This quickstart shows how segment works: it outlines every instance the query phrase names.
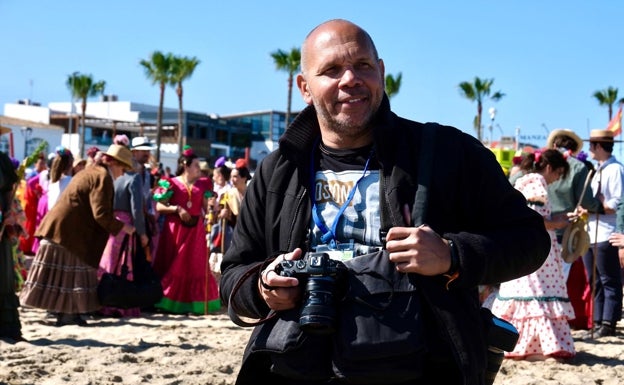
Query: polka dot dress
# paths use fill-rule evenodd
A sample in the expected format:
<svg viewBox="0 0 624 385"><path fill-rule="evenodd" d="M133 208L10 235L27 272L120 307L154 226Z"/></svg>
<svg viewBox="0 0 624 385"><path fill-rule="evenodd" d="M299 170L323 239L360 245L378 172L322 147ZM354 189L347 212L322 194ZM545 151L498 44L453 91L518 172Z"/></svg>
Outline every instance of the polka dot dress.
<svg viewBox="0 0 624 385"><path fill-rule="evenodd" d="M555 231L548 231L551 238L551 250L544 264L532 274L510 281L501 283L499 292L492 306L492 313L510 322L519 330L520 338L513 352L505 352L505 357L522 359L528 356L539 355L561 358L568 358L575 355L574 343L567 320L575 318L573 309L569 300L563 272L563 264L560 247L556 241ZM529 206L546 218L550 218L551 208L548 200L545 179L540 174L532 173L522 177L516 181L515 188L522 192L528 202Z"/></svg>

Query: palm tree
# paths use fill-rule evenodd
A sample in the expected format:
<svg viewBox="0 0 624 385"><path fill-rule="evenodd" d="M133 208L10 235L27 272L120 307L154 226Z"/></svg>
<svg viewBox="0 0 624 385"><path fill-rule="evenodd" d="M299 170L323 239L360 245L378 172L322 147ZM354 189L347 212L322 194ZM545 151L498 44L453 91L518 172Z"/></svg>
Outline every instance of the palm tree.
<svg viewBox="0 0 624 385"><path fill-rule="evenodd" d="M295 47L289 53L279 49L271 54L276 66L276 70L282 70L288 73L288 93L286 117L285 118L287 128L290 122L291 108L292 92L294 75L300 70L301 58L301 54L300 49Z"/></svg>
<svg viewBox="0 0 624 385"><path fill-rule="evenodd" d="M75 99L81 100L81 129L79 145L80 149L80 156L84 158L85 152L85 130L86 132L85 124L87 101L87 97L93 97L104 93L105 85L105 81L94 82L92 75L88 75L82 74L77 71L70 75L69 75L66 83L72 95L72 104Z"/></svg>
<svg viewBox="0 0 624 385"><path fill-rule="evenodd" d="M178 97L179 104L178 119L178 150L181 155L184 142L185 135L183 135L183 89L182 82L191 77L195 69L200 62L196 57L188 58L190 57L179 57L177 56L173 58L171 65L170 79L170 83L176 87L176 93Z"/></svg>
<svg viewBox="0 0 624 385"><path fill-rule="evenodd" d="M167 84L171 84L171 69L173 60L173 56L171 53L165 54L159 51L154 51L148 60L141 60L140 63L144 69L146 77L152 81L152 84L158 84L160 91L159 104L157 112L157 127L156 138L157 142L156 155L156 161L160 163L160 156L162 129L162 119L165 87Z"/></svg>
<svg viewBox="0 0 624 385"><path fill-rule="evenodd" d="M612 117L613 109L613 105L616 101L620 104L624 104L624 98L617 100L618 94L618 89L609 86L607 89L599 91L594 92L593 96L596 98L600 106L608 106L608 121L611 121Z"/></svg>
<svg viewBox="0 0 624 385"><path fill-rule="evenodd" d="M402 73L400 71L395 78L392 74L388 74L385 79L385 91L388 97L388 98L392 98L394 96L399 92L401 84L402 77Z"/></svg>
<svg viewBox="0 0 624 385"><path fill-rule="evenodd" d="M481 79L478 77L474 77L474 83L466 82L461 82L459 85L461 95L471 101L477 101L477 114L473 122L474 127L477 133L478 140L481 141L482 137L482 114L483 102L488 98L496 103L498 101L506 95L498 91L492 94L491 93L491 89L494 79Z"/></svg>

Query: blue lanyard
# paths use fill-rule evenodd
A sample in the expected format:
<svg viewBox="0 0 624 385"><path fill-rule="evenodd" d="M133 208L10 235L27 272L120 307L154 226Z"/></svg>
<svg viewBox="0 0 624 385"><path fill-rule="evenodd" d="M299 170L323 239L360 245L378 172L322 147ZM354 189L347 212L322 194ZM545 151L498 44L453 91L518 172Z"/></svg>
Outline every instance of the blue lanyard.
<svg viewBox="0 0 624 385"><path fill-rule="evenodd" d="M340 208L332 224L331 229L327 227L318 212L318 208L316 204L315 191L315 169L314 155L317 147L316 145L311 153L310 172L312 199L312 211L313 219L315 223L323 233L321 237L323 244L329 244L332 248L336 248L336 241L335 236L339 220L350 203L360 182L366 175L370 161L374 152L372 148L367 160L361 177L357 181L350 191L346 200Z"/></svg>

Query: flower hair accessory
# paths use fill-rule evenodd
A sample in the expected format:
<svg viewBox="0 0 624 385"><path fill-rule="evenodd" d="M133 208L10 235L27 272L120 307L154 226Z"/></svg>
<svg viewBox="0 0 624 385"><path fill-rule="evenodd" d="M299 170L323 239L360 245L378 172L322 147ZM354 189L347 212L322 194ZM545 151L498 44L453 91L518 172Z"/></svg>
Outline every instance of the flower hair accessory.
<svg viewBox="0 0 624 385"><path fill-rule="evenodd" d="M583 151L581 151L577 154L576 158L581 161L584 162L587 160L588 156L588 154Z"/></svg>
<svg viewBox="0 0 624 385"><path fill-rule="evenodd" d="M157 184L158 184L154 191L153 198L155 201L163 203L167 202L171 197L173 193L172 187L170 181L166 179L160 179Z"/></svg>
<svg viewBox="0 0 624 385"><path fill-rule="evenodd" d="M542 152L538 150L539 151L535 151L534 154L535 159L534 163L537 164L538 164L541 158Z"/></svg>
<svg viewBox="0 0 624 385"><path fill-rule="evenodd" d="M119 134L114 137L113 142L115 144L124 146L128 147L130 143L130 141L127 135L123 134Z"/></svg>
<svg viewBox="0 0 624 385"><path fill-rule="evenodd" d="M190 145L185 145L183 148L182 155L186 157L193 156L194 154L194 152Z"/></svg>
<svg viewBox="0 0 624 385"><path fill-rule="evenodd" d="M71 155L71 151L67 148L61 145L60 145L55 148L55 153L59 156L69 156Z"/></svg>
<svg viewBox="0 0 624 385"><path fill-rule="evenodd" d="M86 152L88 157L93 159L94 157L95 159L96 154L100 151L98 147L94 146L92 146Z"/></svg>

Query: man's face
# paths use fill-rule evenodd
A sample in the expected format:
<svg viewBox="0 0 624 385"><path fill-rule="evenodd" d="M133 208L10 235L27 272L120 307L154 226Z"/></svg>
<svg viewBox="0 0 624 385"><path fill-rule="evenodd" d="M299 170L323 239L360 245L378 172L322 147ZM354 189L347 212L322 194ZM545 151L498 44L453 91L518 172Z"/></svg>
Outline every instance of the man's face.
<svg viewBox="0 0 624 385"><path fill-rule="evenodd" d="M132 152L135 160L141 165L147 163L149 159L150 154L150 150L133 150Z"/></svg>
<svg viewBox="0 0 624 385"><path fill-rule="evenodd" d="M384 65L382 60L377 58L367 35L355 26L350 24L337 22L324 25L312 33L304 44L302 63L302 73L297 78L297 84L305 102L314 105L322 129L328 130L340 135L351 136L357 135L367 129L382 100L384 93Z"/></svg>
<svg viewBox="0 0 624 385"><path fill-rule="evenodd" d="M606 159L604 155L605 155L605 151L604 150L598 142L591 142L590 140L589 151L592 158L593 159L597 161L601 161Z"/></svg>

